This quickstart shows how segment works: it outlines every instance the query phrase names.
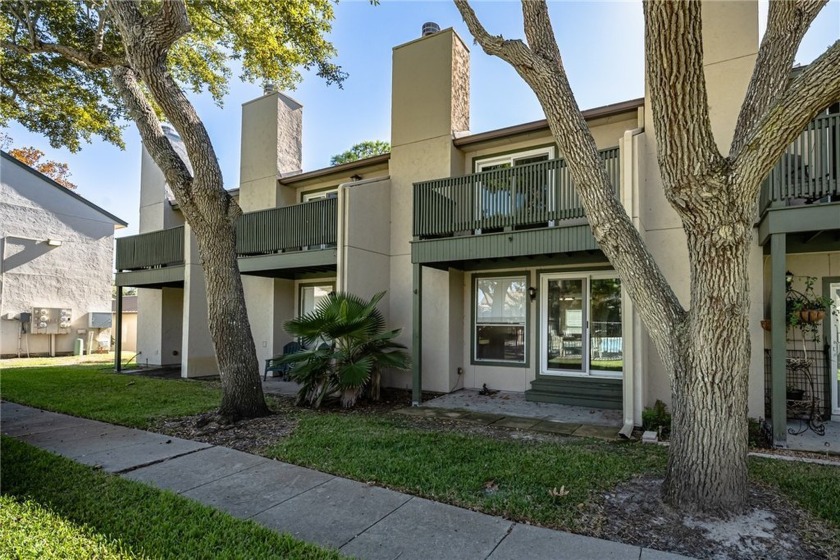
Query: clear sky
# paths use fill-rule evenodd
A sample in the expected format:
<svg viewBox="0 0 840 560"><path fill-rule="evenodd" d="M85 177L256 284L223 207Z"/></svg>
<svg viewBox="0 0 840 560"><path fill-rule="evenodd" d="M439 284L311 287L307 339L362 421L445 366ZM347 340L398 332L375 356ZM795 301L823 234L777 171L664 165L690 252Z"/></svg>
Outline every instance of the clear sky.
<svg viewBox="0 0 840 560"><path fill-rule="evenodd" d="M304 171L328 166L330 157L363 140L389 140L391 61L391 48L419 37L423 22L434 21L442 28L454 27L471 49L471 131L478 132L545 118L532 92L507 64L482 52L472 39L454 5L448 1L382 0L377 7L364 0L343 0L336 6L336 17L330 38L338 50L337 62L350 74L342 89L327 85L315 75L308 75L291 96L304 105ZM643 20L640 2L577 2L551 1L550 14L566 68L580 108L585 109L643 96ZM102 142L94 142L75 154L51 148L45 139L14 124L7 132L14 138L14 146L37 146L51 159L68 162L79 194L130 223L118 236L137 233L140 160L140 139L133 124L126 123L124 151ZM241 104L261 95L261 85L233 82L223 108L216 107L208 95L191 97L210 132L228 188L238 187ZM840 0L831 0L805 38L796 62L808 64L840 36ZM475 10L489 32L511 38L523 37L519 1L475 1ZM766 17L766 4L760 6L760 30Z"/></svg>

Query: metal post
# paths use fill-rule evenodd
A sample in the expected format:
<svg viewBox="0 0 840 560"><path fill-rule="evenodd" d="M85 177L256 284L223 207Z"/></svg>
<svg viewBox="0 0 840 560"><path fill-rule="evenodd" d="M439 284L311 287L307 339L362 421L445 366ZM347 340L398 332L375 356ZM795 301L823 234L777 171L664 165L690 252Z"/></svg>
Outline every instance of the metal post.
<svg viewBox="0 0 840 560"><path fill-rule="evenodd" d="M421 331L422 327L422 265L416 262L413 266L413 299L412 324L413 328L412 335L412 373L413 377L412 394L412 406L419 406L422 401L422 335Z"/></svg>
<svg viewBox="0 0 840 560"><path fill-rule="evenodd" d="M786 308L786 237L784 233L771 234L771 393L771 409L773 436L774 445L778 447L786 447L787 414L786 405L786 329L787 325Z"/></svg>
<svg viewBox="0 0 840 560"><path fill-rule="evenodd" d="M122 323L123 301L123 286L117 286L116 295L116 307L115 330L115 371L118 373L122 371L121 355L122 347Z"/></svg>

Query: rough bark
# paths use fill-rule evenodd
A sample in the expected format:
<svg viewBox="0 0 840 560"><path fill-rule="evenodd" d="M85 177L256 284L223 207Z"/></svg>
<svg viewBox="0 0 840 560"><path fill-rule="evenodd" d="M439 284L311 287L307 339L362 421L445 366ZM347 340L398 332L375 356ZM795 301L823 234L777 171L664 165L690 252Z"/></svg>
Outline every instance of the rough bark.
<svg viewBox="0 0 840 560"><path fill-rule="evenodd" d="M209 326L220 371L223 395L219 413L229 418L255 417L268 414L260 380L255 347L249 324L235 250L235 223L242 211L224 189L221 171L206 129L191 104L166 68L166 55L171 44L190 29L182 1L171 0L162 3L160 9L149 16L143 16L135 2L111 2L108 7L124 41L128 65L115 68L112 75L151 155L163 172L197 240L202 266L205 272ZM138 84L141 79L156 102L183 139L192 168L192 175L169 143L152 108Z"/></svg>
<svg viewBox="0 0 840 560"><path fill-rule="evenodd" d="M571 93L544 0L522 0L526 44L487 33L466 0L454 0L474 38L488 54L496 55L510 63L535 92L562 153L567 162L596 240L622 279L666 367L671 371L673 420L672 442L664 490L666 500L685 511L735 512L745 507L747 495L747 391L750 356L748 260L760 183L790 143L819 110L840 97L840 40L790 84L790 63L807 28L825 2L821 0L802 0L771 8L768 36L764 39L728 158L719 153L711 130L704 77L700 2L644 1L648 80L659 164L665 195L683 222L689 254L691 298L689 312L683 310L623 208L612 194L593 140Z"/></svg>

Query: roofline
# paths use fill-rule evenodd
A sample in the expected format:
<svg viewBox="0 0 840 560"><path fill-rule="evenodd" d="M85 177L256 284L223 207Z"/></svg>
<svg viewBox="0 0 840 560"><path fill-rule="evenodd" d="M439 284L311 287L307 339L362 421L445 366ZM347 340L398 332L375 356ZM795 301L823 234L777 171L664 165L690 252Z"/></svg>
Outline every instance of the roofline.
<svg viewBox="0 0 840 560"><path fill-rule="evenodd" d="M0 149L0 154L3 158L17 165L68 195L74 198L112 220L117 225L125 227L129 224L126 222L86 199L72 190L61 185L54 180L35 169L18 160L6 152Z"/></svg>
<svg viewBox="0 0 840 560"><path fill-rule="evenodd" d="M279 178L279 182L286 185L306 180L357 169L377 164L386 163L390 160L390 152L342 164L307 172Z"/></svg>
<svg viewBox="0 0 840 560"><path fill-rule="evenodd" d="M540 120L461 137L454 139L453 144L460 147L505 137L517 135L548 129L548 123L546 119ZM607 117L637 109L644 105L644 97L630 100L586 110L581 113L585 120Z"/></svg>

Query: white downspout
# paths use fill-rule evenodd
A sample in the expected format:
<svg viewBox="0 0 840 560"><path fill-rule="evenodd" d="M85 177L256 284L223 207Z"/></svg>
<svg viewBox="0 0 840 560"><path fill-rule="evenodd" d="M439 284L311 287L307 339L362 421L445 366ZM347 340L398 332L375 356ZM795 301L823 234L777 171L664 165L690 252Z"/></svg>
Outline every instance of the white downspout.
<svg viewBox="0 0 840 560"><path fill-rule="evenodd" d="M348 186L347 182L339 185L337 192L337 237L336 268L337 272L336 277L336 292L342 292L346 291L347 281L346 282L347 275L345 263L346 261L346 244L348 223L347 214L349 207L348 194L346 190Z"/></svg>
<svg viewBox="0 0 840 560"><path fill-rule="evenodd" d="M630 299L623 298L623 316L631 319L625 325L624 341L631 343L623 345L630 350L630 356L625 356L625 369L623 375L622 393L623 397L623 425L619 432L620 437L631 438L635 423L637 374L641 377L641 347L639 318ZM638 182L634 180L637 168L634 146L634 137L644 132L644 127L626 130L620 142L621 152L621 200L624 207L637 229L639 229L638 220L634 218L638 204Z"/></svg>

